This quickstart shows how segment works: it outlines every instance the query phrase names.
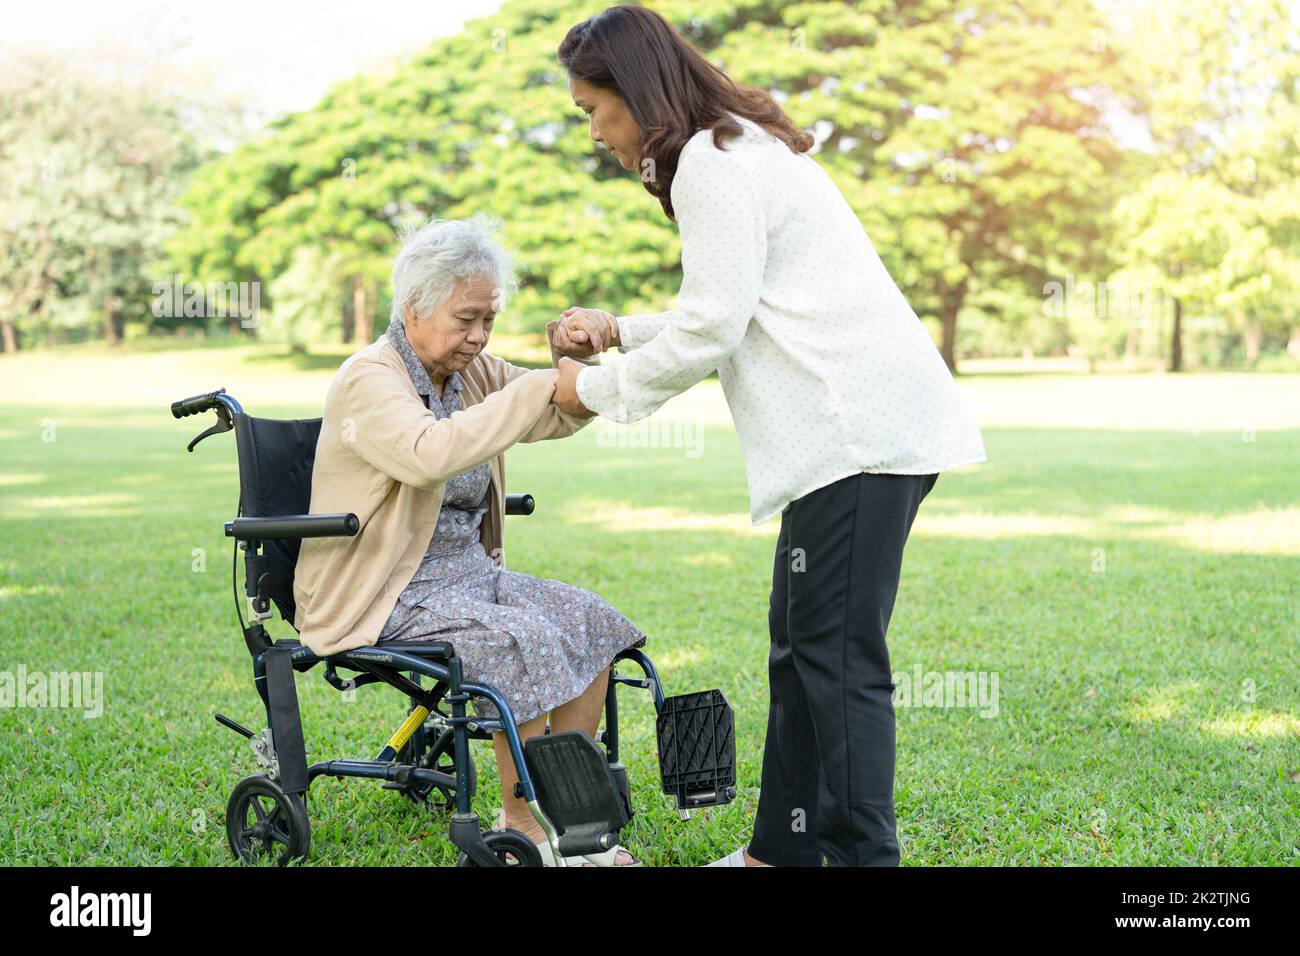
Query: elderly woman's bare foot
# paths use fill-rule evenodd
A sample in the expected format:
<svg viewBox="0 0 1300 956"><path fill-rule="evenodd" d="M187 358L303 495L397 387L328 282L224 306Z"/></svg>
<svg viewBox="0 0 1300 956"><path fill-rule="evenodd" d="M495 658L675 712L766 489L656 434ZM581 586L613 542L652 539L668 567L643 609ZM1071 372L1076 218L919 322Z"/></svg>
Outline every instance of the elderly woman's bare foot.
<svg viewBox="0 0 1300 956"><path fill-rule="evenodd" d="M504 819L498 817L497 827L515 830L523 834L535 843L541 842L546 839L545 833L538 822L530 813L519 818L506 812Z"/></svg>

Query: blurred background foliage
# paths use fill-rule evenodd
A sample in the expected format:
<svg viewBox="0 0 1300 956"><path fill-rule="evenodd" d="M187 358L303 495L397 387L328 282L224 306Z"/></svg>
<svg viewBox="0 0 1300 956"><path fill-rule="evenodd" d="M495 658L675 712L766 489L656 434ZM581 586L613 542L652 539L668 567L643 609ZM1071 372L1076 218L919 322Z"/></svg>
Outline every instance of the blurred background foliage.
<svg viewBox="0 0 1300 956"><path fill-rule="evenodd" d="M816 133L816 158L835 179L950 365L975 356L1067 355L1097 365L1300 367L1300 190L1300 8L1290 0L1157 0L1137 8L1084 0L807 0L664 0L652 4L734 79L771 90L797 124ZM524 269L520 289L497 323L506 347L527 351L548 319L573 303L624 313L670 308L681 277L677 231L637 180L591 141L554 52L569 26L602 7L574 0L510 0L499 10L393 68L335 84L313 109L285 116L224 152L212 147L202 108L138 85L107 82L70 62L34 54L8 57L0 79L0 327L4 351L66 341L167 335L253 337L303 350L322 343L366 344L385 327L395 231L407 222L492 213ZM158 284L257 283L258 321L157 309Z"/></svg>

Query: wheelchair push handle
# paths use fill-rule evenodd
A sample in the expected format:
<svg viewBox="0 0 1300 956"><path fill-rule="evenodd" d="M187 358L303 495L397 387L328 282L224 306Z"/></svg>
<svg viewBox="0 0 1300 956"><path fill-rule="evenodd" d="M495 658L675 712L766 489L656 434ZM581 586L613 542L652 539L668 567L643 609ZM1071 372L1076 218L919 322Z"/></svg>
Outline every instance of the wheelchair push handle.
<svg viewBox="0 0 1300 956"><path fill-rule="evenodd" d="M231 411L242 411L233 397L228 395L223 387L212 392L202 394L183 399L172 403L170 407L173 415L177 419L201 413L213 408L224 407Z"/></svg>

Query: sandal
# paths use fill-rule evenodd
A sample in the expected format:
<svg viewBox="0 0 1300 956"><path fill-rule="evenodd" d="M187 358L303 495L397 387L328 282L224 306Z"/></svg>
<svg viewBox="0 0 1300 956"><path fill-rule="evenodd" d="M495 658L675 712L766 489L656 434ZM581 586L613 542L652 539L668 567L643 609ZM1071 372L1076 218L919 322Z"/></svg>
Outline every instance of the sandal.
<svg viewBox="0 0 1300 956"><path fill-rule="evenodd" d="M608 850L600 853L585 855L585 859L592 865L600 867L614 867L618 868L629 867L643 867L643 862L621 845L617 844ZM620 864L616 862L619 853L625 854L632 862Z"/></svg>
<svg viewBox="0 0 1300 956"><path fill-rule="evenodd" d="M616 845L608 850L595 854L564 856L565 866L590 867L640 867L644 864L630 852L620 845ZM554 867L555 863L549 840L544 838L535 843L545 867ZM499 811L494 829L505 830L504 811ZM632 862L619 865L616 861L620 852L630 858Z"/></svg>

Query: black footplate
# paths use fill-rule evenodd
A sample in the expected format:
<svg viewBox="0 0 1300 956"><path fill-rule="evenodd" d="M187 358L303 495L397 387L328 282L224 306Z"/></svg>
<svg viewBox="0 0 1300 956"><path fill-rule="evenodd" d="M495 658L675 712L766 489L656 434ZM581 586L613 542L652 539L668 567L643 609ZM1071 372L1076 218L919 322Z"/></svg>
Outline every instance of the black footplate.
<svg viewBox="0 0 1300 956"><path fill-rule="evenodd" d="M566 856L604 852L618 843L619 830L630 820L615 777L602 749L583 730L534 736L525 742L525 758L542 811L557 828L561 853Z"/></svg>
<svg viewBox="0 0 1300 956"><path fill-rule="evenodd" d="M676 797L678 810L730 803L736 796L736 762L733 712L721 691L715 689L665 698L657 719L658 750L663 792Z"/></svg>

